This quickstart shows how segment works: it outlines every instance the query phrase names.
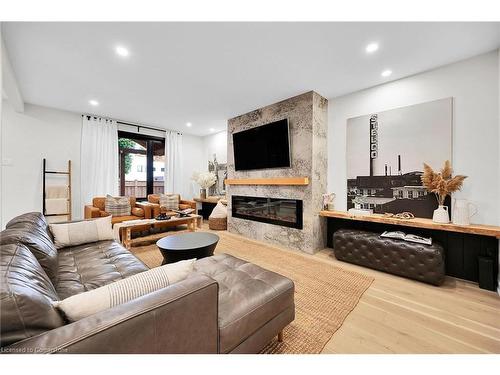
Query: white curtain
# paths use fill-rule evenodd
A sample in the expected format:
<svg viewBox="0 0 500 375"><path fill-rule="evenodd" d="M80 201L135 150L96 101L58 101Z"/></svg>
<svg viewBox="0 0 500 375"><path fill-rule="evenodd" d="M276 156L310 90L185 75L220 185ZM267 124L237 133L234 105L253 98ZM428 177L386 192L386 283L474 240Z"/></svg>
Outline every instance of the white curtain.
<svg viewBox="0 0 500 375"><path fill-rule="evenodd" d="M81 153L81 192L82 206L86 204L91 204L93 197L109 194L115 196L119 194L119 176L118 131L116 121L102 118L83 115L82 120Z"/></svg>
<svg viewBox="0 0 500 375"><path fill-rule="evenodd" d="M182 159L182 151L183 141L182 134L172 131L167 130L165 136L165 175L164 177L165 185L164 189L165 193L172 193L183 194L183 174L181 161Z"/></svg>

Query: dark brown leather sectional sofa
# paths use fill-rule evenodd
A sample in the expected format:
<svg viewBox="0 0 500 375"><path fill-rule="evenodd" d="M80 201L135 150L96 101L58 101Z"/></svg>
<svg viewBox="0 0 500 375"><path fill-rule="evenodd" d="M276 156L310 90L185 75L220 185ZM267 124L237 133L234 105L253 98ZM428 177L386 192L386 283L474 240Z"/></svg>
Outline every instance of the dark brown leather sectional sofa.
<svg viewBox="0 0 500 375"><path fill-rule="evenodd" d="M17 217L10 221L0 235L1 261L0 265L1 297L1 318L0 344L2 353L258 353L294 319L294 283L287 278L226 254L201 259L195 263L195 271L185 280L121 305L69 324L51 302L104 285L148 269L142 262L115 241L103 241L56 250L43 215L39 213L29 213Z"/></svg>

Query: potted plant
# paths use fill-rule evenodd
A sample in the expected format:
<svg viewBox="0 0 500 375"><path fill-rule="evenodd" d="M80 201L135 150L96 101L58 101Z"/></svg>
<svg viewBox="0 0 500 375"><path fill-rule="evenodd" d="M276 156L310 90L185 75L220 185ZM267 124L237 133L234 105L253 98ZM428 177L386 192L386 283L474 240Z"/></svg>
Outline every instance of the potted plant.
<svg viewBox="0 0 500 375"><path fill-rule="evenodd" d="M430 192L434 193L438 202L438 207L433 214L433 221L440 223L449 223L450 221L448 207L444 205L445 197L452 194L452 193L461 189L463 182L467 176L460 175L452 176L453 172L450 161L447 160L440 172L436 172L428 165L424 162L424 174L420 177L424 187Z"/></svg>
<svg viewBox="0 0 500 375"><path fill-rule="evenodd" d="M205 199L207 195L206 194L207 189L213 185L214 185L217 179L215 174L211 172L206 172L198 173L200 172L195 172L194 174L193 172L192 180L196 182L201 188L200 193L200 197L201 199Z"/></svg>

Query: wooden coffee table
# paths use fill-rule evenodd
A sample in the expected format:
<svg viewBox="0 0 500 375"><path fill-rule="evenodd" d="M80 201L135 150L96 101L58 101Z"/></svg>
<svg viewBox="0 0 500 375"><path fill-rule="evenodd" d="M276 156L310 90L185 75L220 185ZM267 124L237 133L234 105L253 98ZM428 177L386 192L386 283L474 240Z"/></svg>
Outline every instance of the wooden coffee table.
<svg viewBox="0 0 500 375"><path fill-rule="evenodd" d="M172 217L168 220L161 220L151 219L141 220L134 223L128 223L126 222L122 223L121 233L122 243L129 250L134 240L141 241L145 238L132 239L130 234L134 231L145 230L152 228L162 228L162 229L186 224L189 231L192 232L196 231L196 228L201 228L203 218L199 215L192 214L186 217ZM168 236L168 231L163 234Z"/></svg>

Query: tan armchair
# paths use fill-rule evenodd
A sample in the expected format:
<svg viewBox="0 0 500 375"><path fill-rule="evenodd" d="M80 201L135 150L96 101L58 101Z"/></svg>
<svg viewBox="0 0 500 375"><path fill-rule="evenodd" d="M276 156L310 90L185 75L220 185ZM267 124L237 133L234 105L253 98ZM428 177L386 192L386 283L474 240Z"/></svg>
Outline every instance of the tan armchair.
<svg viewBox="0 0 500 375"><path fill-rule="evenodd" d="M148 219L152 217L152 208L148 205L143 205L136 202L136 197L129 197L131 209L131 215L114 217L112 219L112 224L130 220L144 219L144 218ZM95 197L92 201L92 205L86 205L84 208L84 215L85 219L95 218L109 216L110 214L105 211L105 197Z"/></svg>
<svg viewBox="0 0 500 375"><path fill-rule="evenodd" d="M148 197L148 201L152 209L152 213L153 217L155 217L161 213L166 213L174 216L175 212L169 211L164 210L162 211L159 204L159 198L160 198L159 194L149 194ZM179 194L179 209L181 210L191 208L196 210L196 203L195 201L187 200L182 200Z"/></svg>

